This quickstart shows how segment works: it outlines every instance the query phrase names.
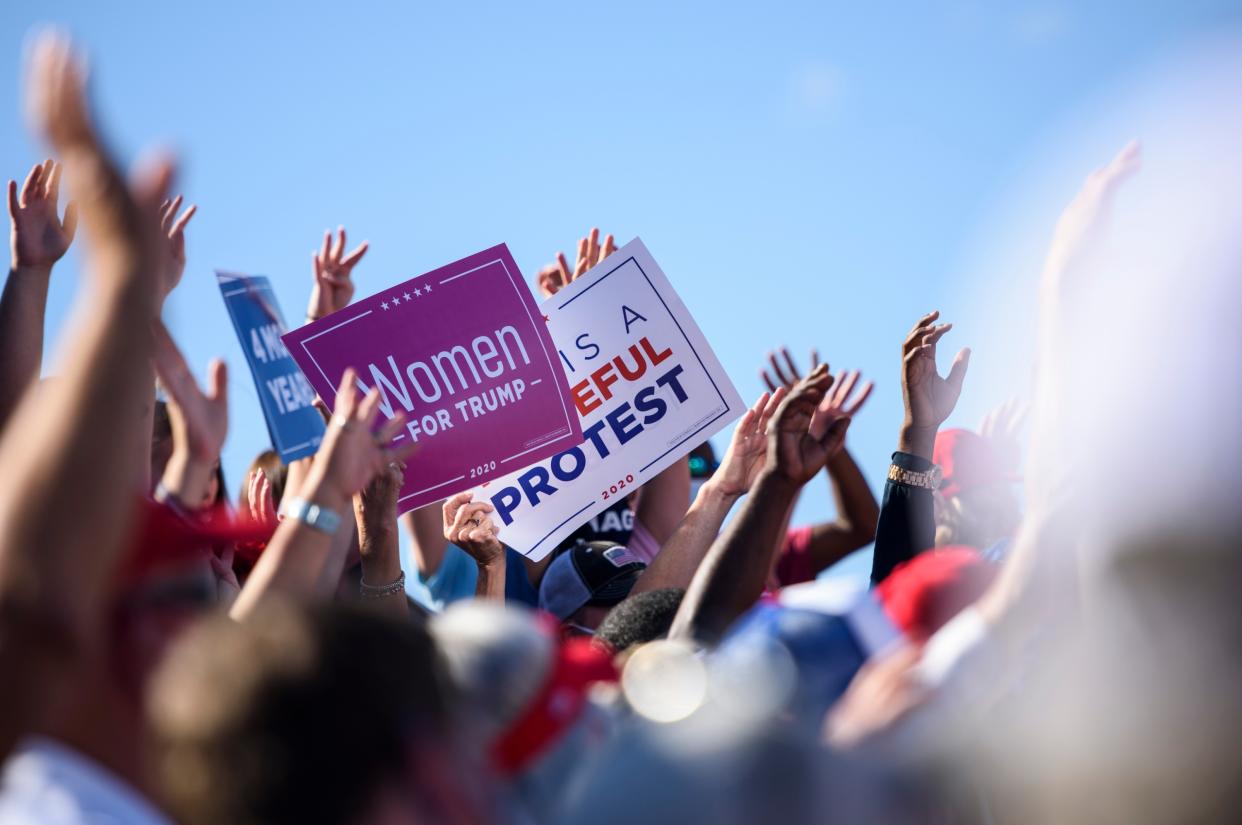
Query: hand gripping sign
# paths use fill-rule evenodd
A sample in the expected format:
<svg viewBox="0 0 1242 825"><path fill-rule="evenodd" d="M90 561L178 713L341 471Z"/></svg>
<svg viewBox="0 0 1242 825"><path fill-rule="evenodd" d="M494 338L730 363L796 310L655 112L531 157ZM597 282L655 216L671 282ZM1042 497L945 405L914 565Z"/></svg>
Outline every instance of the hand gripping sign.
<svg viewBox="0 0 1242 825"><path fill-rule="evenodd" d="M634 240L552 297L541 306L568 379L584 439L475 490L475 499L493 503L505 543L536 561L542 558L579 525L633 491L743 413L743 403L696 324L641 240Z"/></svg>
<svg viewBox="0 0 1242 825"><path fill-rule="evenodd" d="M286 463L311 455L317 450L325 431L322 415L312 406L315 393L280 339L287 329L267 277L217 272L219 286L255 382L271 440L282 461Z"/></svg>
<svg viewBox="0 0 1242 825"><path fill-rule="evenodd" d="M357 370L360 390L379 387L383 417L403 411L409 420L398 440L412 439L419 447L409 464L398 504L401 512L422 506L578 444L583 439L568 386L546 323L506 246L502 244L402 283L286 335L283 340L319 396L332 405L339 380L347 366Z"/></svg>

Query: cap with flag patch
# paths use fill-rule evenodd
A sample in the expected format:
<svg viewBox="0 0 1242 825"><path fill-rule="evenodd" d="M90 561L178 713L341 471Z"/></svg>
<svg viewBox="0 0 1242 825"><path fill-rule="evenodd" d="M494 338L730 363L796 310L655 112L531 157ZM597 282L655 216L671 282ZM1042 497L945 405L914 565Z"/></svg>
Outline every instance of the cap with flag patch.
<svg viewBox="0 0 1242 825"><path fill-rule="evenodd" d="M539 607L563 622L584 606L611 606L617 604L627 596L646 565L624 546L610 542L598 541L594 542L581 542L555 558L545 573L539 590Z"/></svg>

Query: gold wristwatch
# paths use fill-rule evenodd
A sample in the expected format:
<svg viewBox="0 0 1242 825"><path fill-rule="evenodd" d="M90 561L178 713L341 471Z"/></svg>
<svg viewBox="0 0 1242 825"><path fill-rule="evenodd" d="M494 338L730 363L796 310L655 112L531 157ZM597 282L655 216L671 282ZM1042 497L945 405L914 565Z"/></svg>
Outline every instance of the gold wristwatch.
<svg viewBox="0 0 1242 825"><path fill-rule="evenodd" d="M894 463L890 465L887 477L890 481L908 486L934 491L939 488L942 478L942 472L940 466L933 464L928 471L913 471L900 467Z"/></svg>

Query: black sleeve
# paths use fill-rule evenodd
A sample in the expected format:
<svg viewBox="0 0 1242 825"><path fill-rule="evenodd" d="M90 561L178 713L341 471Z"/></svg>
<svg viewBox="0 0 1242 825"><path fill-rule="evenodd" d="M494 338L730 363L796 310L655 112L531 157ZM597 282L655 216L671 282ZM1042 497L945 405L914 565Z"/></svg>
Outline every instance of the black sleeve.
<svg viewBox="0 0 1242 825"><path fill-rule="evenodd" d="M885 485L874 545L871 582L873 586L884 580L895 567L934 545L935 528L932 491L895 482L888 480ZM922 457L896 451L891 458L894 465L915 472L923 472L931 469L932 463Z"/></svg>

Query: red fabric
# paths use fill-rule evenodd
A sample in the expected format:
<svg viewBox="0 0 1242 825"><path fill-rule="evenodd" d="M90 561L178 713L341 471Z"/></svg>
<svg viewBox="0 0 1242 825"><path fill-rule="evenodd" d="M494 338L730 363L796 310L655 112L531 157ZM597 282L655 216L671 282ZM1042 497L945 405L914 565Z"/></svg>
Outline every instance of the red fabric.
<svg viewBox="0 0 1242 825"><path fill-rule="evenodd" d="M615 682L618 678L610 653L585 638L572 638L560 643L553 665L542 688L525 710L492 745L491 754L493 766L504 776L512 776L519 772L560 738L578 718L587 700L587 689L595 682Z"/></svg>
<svg viewBox="0 0 1242 825"><path fill-rule="evenodd" d="M818 573L813 564L810 553L810 545L812 529L809 525L790 529L781 548L775 570L776 579L781 588L814 580Z"/></svg>
<svg viewBox="0 0 1242 825"><path fill-rule="evenodd" d="M932 461L942 469L941 493L947 497L952 497L963 491L979 486L1020 480L1003 467L990 442L984 437L965 429L948 429L938 433L934 445Z"/></svg>
<svg viewBox="0 0 1242 825"><path fill-rule="evenodd" d="M907 637L917 642L925 641L958 613L975 602L993 581L997 569L981 557L973 548L962 546L949 546L928 551L898 566L875 588L886 612Z"/></svg>
<svg viewBox="0 0 1242 825"><path fill-rule="evenodd" d="M194 517L183 516L164 504L144 498L138 502L139 518L134 540L118 574L122 586L132 586L158 570L205 559L215 545L219 543L265 541L271 536L271 527L235 520L224 506Z"/></svg>

